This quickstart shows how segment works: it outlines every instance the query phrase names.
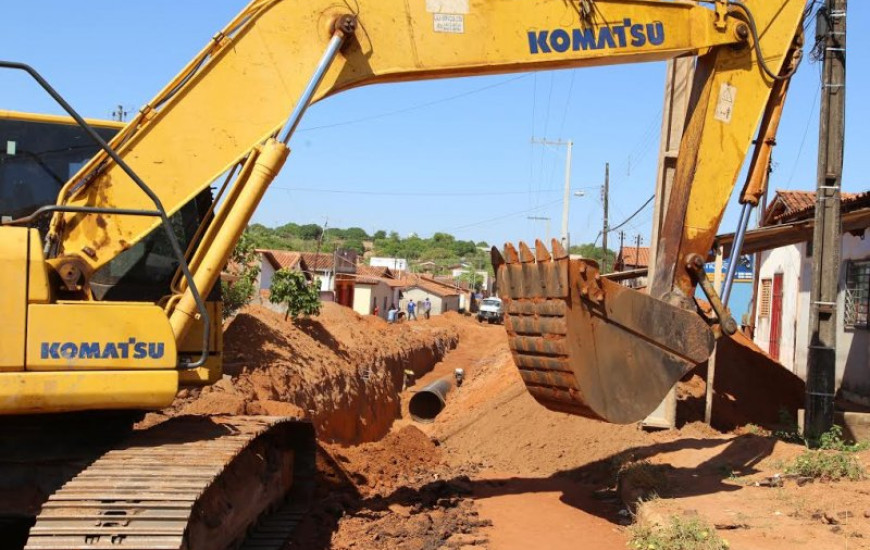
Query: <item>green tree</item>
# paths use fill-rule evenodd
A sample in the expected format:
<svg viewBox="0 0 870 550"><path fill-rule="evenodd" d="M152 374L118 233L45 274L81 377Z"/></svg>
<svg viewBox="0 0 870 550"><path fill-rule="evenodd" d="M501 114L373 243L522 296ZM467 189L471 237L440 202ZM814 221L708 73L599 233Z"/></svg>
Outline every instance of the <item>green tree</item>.
<svg viewBox="0 0 870 550"><path fill-rule="evenodd" d="M475 271L463 271L457 278L459 282L467 283L473 288L475 292L480 292L482 288L483 284L483 276Z"/></svg>
<svg viewBox="0 0 870 550"><path fill-rule="evenodd" d="M387 235L386 231L382 230L376 230L372 237L375 240L379 240L384 239L388 236Z"/></svg>
<svg viewBox="0 0 870 550"><path fill-rule="evenodd" d="M285 321L290 315L295 319L300 316L316 315L320 313L321 305L317 281L310 283L302 272L285 269L281 269L273 275L270 294L270 302L286 306Z"/></svg>
<svg viewBox="0 0 870 550"><path fill-rule="evenodd" d="M246 230L241 237L232 254L230 263L237 279L231 282L221 281L221 285L223 308L223 318L227 319L250 302L256 292L257 279L260 271L255 250L254 240Z"/></svg>
<svg viewBox="0 0 870 550"><path fill-rule="evenodd" d="M349 238L344 241L340 248L355 251L361 255L365 253L365 248L361 240L353 238Z"/></svg>
<svg viewBox="0 0 870 550"><path fill-rule="evenodd" d="M435 248L430 248L425 251L421 255L419 259L422 261L439 260L444 260L455 257L449 249L445 248Z"/></svg>
<svg viewBox="0 0 870 550"><path fill-rule="evenodd" d="M315 240L320 238L322 234L323 230L321 226L316 224L307 224L299 227L298 234L301 238L308 240Z"/></svg>
<svg viewBox="0 0 870 550"><path fill-rule="evenodd" d="M351 227L345 230L344 238L346 239L363 241L364 240L368 240L369 236L365 230L359 227Z"/></svg>
<svg viewBox="0 0 870 550"><path fill-rule="evenodd" d="M602 247L598 247L591 243L586 243L579 245L570 247L570 254L578 254L585 258L594 260L599 263L602 269L612 270L615 264L617 254L609 249L606 250ZM604 261L606 258L606 266Z"/></svg>

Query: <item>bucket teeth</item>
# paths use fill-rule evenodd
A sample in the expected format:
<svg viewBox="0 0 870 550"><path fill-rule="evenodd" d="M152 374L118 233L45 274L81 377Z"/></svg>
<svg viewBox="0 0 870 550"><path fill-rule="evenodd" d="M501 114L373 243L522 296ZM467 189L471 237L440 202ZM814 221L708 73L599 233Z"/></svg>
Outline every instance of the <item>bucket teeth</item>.
<svg viewBox="0 0 870 550"><path fill-rule="evenodd" d="M519 245L520 247L520 261L523 263L531 263L535 261L535 257L531 250L525 242L520 241Z"/></svg>
<svg viewBox="0 0 870 550"><path fill-rule="evenodd" d="M552 239L552 255L554 260L558 260L568 258L569 256L568 252L564 248L560 242L556 239Z"/></svg>
<svg viewBox="0 0 870 550"><path fill-rule="evenodd" d="M535 245L535 251L536 261L540 263L543 262L547 262L552 259L549 252L544 244L541 240L536 240Z"/></svg>
<svg viewBox="0 0 870 550"><path fill-rule="evenodd" d="M491 261L493 268L496 273L498 272L498 268L505 263L505 259L500 252L497 247L493 246L491 249Z"/></svg>
<svg viewBox="0 0 870 550"><path fill-rule="evenodd" d="M515 263L519 263L519 259L517 251L511 243L506 243L504 248L506 260L506 263L510 264Z"/></svg>

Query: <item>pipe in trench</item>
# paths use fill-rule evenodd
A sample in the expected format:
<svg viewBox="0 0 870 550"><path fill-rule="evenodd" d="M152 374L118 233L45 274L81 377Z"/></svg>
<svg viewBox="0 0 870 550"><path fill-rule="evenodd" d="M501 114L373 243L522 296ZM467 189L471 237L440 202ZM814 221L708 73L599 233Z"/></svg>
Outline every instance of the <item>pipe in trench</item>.
<svg viewBox="0 0 870 550"><path fill-rule="evenodd" d="M434 382L424 387L415 394L411 399L409 403L409 412L413 420L420 423L429 423L433 422L436 416L445 408L447 395L452 390L454 383L452 377L445 377Z"/></svg>

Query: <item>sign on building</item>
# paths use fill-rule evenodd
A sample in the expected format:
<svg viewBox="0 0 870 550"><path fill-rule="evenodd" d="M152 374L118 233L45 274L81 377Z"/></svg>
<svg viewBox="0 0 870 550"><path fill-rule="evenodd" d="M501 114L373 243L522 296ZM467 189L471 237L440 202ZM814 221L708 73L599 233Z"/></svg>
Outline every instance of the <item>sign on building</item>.
<svg viewBox="0 0 870 550"><path fill-rule="evenodd" d="M741 255L738 261L737 269L735 273L735 281L751 282L753 279L754 259L754 255ZM712 280L715 272L715 262L710 262L705 265L705 271L709 279ZM722 270L721 274L723 278L727 274L731 260L731 258L723 259L722 266Z"/></svg>

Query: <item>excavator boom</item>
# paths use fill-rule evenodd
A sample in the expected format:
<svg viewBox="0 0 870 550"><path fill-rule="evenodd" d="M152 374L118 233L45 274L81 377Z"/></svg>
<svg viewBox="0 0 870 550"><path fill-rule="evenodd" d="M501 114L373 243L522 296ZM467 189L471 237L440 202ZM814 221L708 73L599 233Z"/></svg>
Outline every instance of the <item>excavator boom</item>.
<svg viewBox="0 0 870 550"><path fill-rule="evenodd" d="M221 378L220 303L208 298L252 214L289 154L288 144L308 105L353 87L379 83L666 60L681 56L698 55L693 93L649 293L641 293L609 281L592 261L570 259L558 246L506 247L505 257L494 253L513 355L532 394L547 407L612 422L633 422L649 413L677 379L711 353L714 332L693 301L699 261L703 264L759 122L790 53L805 7L804 0L711 0L707 2L652 0L431 0L330 2L314 0L254 0L106 145L37 73L23 64L0 62L0 67L26 70L61 103L102 149L62 186L57 201L21 218L0 221L0 284L4 289L4 330L0 336L0 416L160 408L171 403L180 384L205 385ZM98 539L104 547L140 534L140 522L98 520L95 536L89 509L108 514L139 514L118 502L137 501L144 479L119 479L119 460L136 462L137 447L150 447L148 431L124 452L107 454L55 495L65 505L46 507L37 523L39 536L72 535L71 543L83 547ZM261 462L271 451L305 451L262 466L292 485L291 465L310 451L284 441L281 418L263 421L240 419L237 427L228 422L214 448L225 447L226 457L205 463L209 471L188 482L184 465L176 487L188 502L176 513L169 546L215 548L211 537L196 545L192 534L213 516L196 510L226 499L208 500L211 487L225 487L236 460ZM280 497L263 482L269 499L256 499L232 520L233 539ZM205 445L190 444L190 433L177 442L189 465L198 466ZM34 226L47 211L53 213L48 228ZM178 422L157 437L173 441ZM153 453L151 462L168 460L171 451ZM191 230L182 244L175 233ZM190 210L197 222L187 228ZM162 493L147 495L162 503Z"/></svg>

